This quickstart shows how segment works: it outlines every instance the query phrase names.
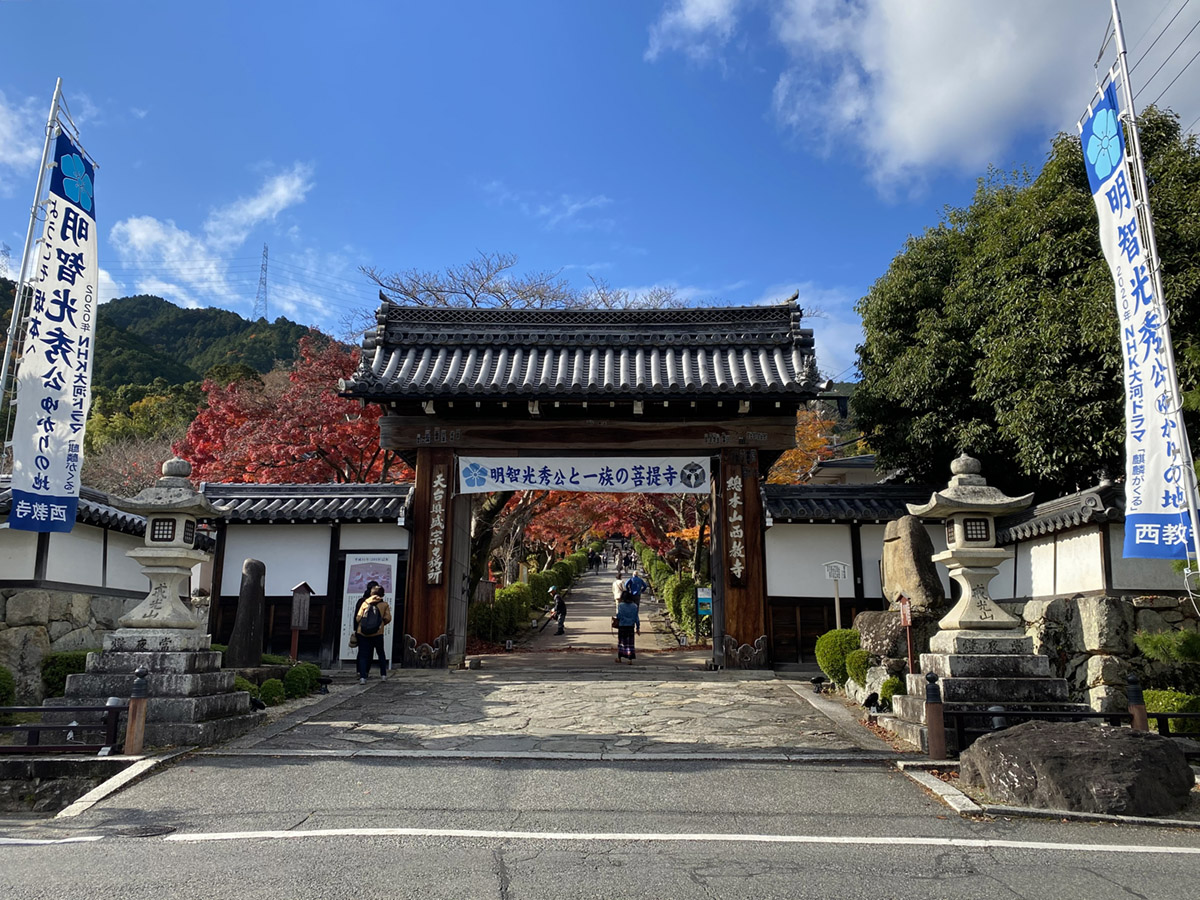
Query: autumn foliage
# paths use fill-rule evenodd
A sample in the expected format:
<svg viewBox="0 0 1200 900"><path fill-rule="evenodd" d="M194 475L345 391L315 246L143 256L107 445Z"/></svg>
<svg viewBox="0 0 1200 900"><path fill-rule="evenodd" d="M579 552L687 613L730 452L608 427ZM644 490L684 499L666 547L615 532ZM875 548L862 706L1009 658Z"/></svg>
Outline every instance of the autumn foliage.
<svg viewBox="0 0 1200 900"><path fill-rule="evenodd" d="M380 447L378 419L383 409L337 397L338 379L348 377L355 368L359 353L314 332L300 340L300 356L289 372L273 372L261 380L235 381L223 386L209 379L203 386L207 406L201 410L174 452L191 462L196 481L281 483L376 482L411 480L412 472L395 454Z"/></svg>
<svg viewBox="0 0 1200 900"><path fill-rule="evenodd" d="M773 484L795 484L805 482L813 465L833 455L833 442L831 438L838 421L817 410L803 409L798 411L795 433L796 447L784 452L772 467L766 482Z"/></svg>

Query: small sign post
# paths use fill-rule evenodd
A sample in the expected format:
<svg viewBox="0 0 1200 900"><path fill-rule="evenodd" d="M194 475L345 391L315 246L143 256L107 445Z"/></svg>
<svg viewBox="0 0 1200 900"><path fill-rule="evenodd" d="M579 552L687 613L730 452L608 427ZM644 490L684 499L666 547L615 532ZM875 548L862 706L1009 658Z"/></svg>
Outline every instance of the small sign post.
<svg viewBox="0 0 1200 900"><path fill-rule="evenodd" d="M849 565L839 561L831 561L823 564L824 566L826 579L834 581L835 627L840 630L842 626L842 621L840 603L840 580L849 579Z"/></svg>
<svg viewBox="0 0 1200 900"><path fill-rule="evenodd" d="M300 631L308 628L309 623L312 589L307 582L302 582L292 589L291 643L290 652L291 661L296 661L298 654L298 643Z"/></svg>
<svg viewBox="0 0 1200 900"><path fill-rule="evenodd" d="M917 670L914 667L914 658L912 638L912 631L911 602L909 597L902 593L899 595L900 617L900 622L906 629L908 657L908 670L910 674L917 674Z"/></svg>

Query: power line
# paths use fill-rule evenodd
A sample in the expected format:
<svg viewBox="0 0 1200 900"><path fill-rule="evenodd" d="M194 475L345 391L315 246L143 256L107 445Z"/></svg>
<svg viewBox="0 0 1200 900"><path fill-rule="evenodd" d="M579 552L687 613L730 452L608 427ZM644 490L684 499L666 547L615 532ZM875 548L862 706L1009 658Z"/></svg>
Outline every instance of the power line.
<svg viewBox="0 0 1200 900"><path fill-rule="evenodd" d="M1198 19L1196 23L1189 30L1167 57L1163 61L1151 76L1141 87L1134 99L1136 100L1162 70L1169 61L1173 58L1175 54L1197 28L1200 27L1200 19ZM1178 76L1177 74L1176 79L1177 81Z"/></svg>
<svg viewBox="0 0 1200 900"><path fill-rule="evenodd" d="M1164 27L1137 60L1130 69L1130 75L1134 72L1141 61L1143 61L1160 39L1170 27L1187 6L1190 0L1184 0L1184 2ZM1160 18L1162 13L1166 8L1165 4L1163 8L1158 14ZM1150 28L1154 27L1152 22ZM1148 28L1146 33L1150 32Z"/></svg>
<svg viewBox="0 0 1200 900"><path fill-rule="evenodd" d="M1163 90L1154 100L1151 105L1156 105L1158 102L1198 57L1200 57L1200 50L1198 50L1189 60L1170 83Z"/></svg>

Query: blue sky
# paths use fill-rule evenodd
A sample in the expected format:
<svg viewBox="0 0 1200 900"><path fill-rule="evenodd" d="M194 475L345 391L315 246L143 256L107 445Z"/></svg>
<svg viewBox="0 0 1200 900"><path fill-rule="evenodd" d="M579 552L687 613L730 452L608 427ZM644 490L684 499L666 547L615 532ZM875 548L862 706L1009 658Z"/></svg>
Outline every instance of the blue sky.
<svg viewBox="0 0 1200 900"><path fill-rule="evenodd" d="M783 299L796 290L816 332L819 365L828 376L851 377L859 324L852 308L912 234L936 223L945 206L966 204L986 166L1040 168L1053 133L1073 129L1094 87L1093 65L1108 15L1106 0L911 0L704 0L393 3L109 3L0 1L0 240L11 246L14 271L25 235L46 113L57 76L86 148L99 164L96 185L103 297L154 292L183 305L216 305L252 314L263 244L270 245L269 313L338 332L347 313L377 306L376 294L358 267L441 269L486 251L515 253L521 270L556 271L582 287L591 275L633 292L669 285L693 303L751 304ZM1127 1L1122 11L1133 61L1163 32L1134 75L1139 107L1161 95L1187 125L1200 115L1200 62L1169 85L1200 46L1200 11L1177 0Z"/></svg>

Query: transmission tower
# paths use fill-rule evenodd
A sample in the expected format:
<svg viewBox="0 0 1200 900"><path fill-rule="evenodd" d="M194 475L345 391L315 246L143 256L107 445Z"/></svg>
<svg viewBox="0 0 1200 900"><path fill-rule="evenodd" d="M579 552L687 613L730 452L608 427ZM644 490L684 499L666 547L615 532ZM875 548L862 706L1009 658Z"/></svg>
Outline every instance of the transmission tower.
<svg viewBox="0 0 1200 900"><path fill-rule="evenodd" d="M9 277L11 258L11 248L6 243L0 242L0 277Z"/></svg>
<svg viewBox="0 0 1200 900"><path fill-rule="evenodd" d="M268 269L268 246L264 242L259 282L252 317L256 321L260 318L266 320L268 316L268 289L267 285Z"/></svg>

